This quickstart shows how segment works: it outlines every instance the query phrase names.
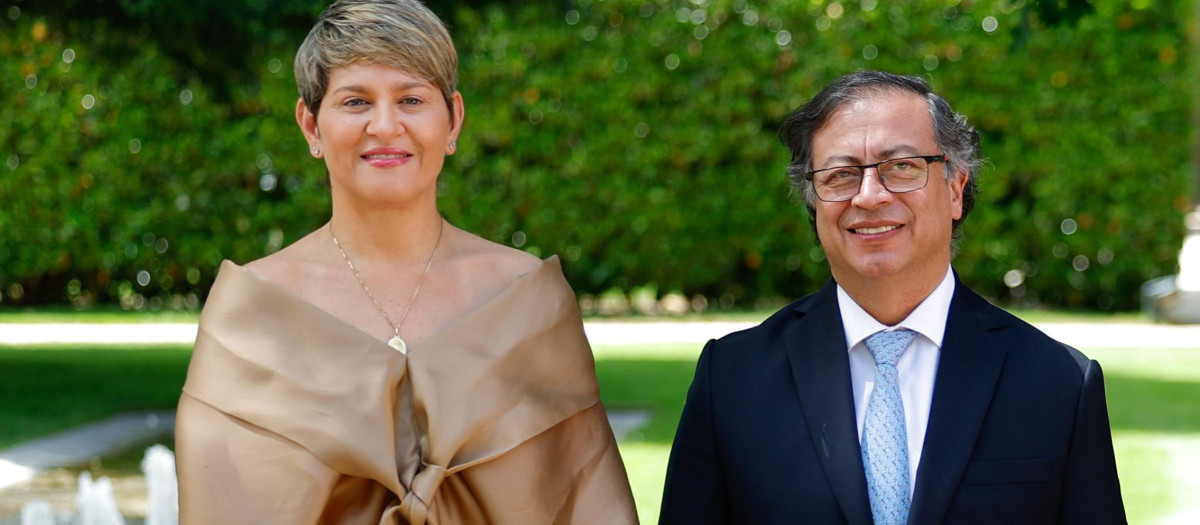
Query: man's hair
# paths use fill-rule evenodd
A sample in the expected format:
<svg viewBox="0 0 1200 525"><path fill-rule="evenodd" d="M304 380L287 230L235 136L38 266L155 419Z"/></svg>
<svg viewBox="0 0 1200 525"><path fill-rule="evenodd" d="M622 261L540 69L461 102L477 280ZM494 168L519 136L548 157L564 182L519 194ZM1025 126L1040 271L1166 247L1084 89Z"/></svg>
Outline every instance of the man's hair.
<svg viewBox="0 0 1200 525"><path fill-rule="evenodd" d="M832 114L850 104L875 96L893 93L912 93L926 99L932 120L937 148L949 158L944 171L947 178L960 169L966 170L968 179L963 192L961 217L953 222L953 240L960 237L960 225L974 206L977 190L977 176L983 163L978 134L963 115L954 112L949 103L933 92L926 80L917 76L903 76L874 70L861 70L841 77L828 85L813 98L798 108L784 121L779 133L780 140L793 153L786 171L793 187L804 199L812 227L816 231L815 191L812 182L804 179L813 164L813 137Z"/></svg>
<svg viewBox="0 0 1200 525"><path fill-rule="evenodd" d="M441 91L452 116L454 111L451 98L456 89L458 57L449 33L439 18L418 0L340 0L327 7L321 14L298 50L294 64L295 76L300 95L315 117L327 90L330 71L358 62L395 67L425 80Z"/></svg>

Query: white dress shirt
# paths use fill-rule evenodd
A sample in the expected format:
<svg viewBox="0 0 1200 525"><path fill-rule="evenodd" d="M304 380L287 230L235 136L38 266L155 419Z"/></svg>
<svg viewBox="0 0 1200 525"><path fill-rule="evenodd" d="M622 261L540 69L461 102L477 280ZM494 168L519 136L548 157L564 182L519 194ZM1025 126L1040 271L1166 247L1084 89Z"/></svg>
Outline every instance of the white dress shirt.
<svg viewBox="0 0 1200 525"><path fill-rule="evenodd" d="M881 330L891 331L902 328L913 330L918 334L897 363L899 387L905 414L910 475L910 496L913 491L927 427L940 352L955 284L952 272L949 267L942 282L917 306L909 316L895 326L884 326L859 306L838 284L837 289L840 312L844 327L847 346L849 350L849 360L859 438L861 442L868 401L874 384L876 362L864 343L867 337Z"/></svg>

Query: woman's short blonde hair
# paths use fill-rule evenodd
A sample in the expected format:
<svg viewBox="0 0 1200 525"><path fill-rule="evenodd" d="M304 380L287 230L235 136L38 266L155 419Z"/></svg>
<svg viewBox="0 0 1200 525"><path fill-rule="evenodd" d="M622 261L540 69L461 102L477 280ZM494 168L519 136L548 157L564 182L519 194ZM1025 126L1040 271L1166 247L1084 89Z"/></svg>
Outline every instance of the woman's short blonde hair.
<svg viewBox="0 0 1200 525"><path fill-rule="evenodd" d="M294 68L298 89L307 107L316 116L327 88L330 73L335 69L358 62L395 67L428 81L441 91L453 117L452 94L456 91L458 57L449 33L440 19L418 0L339 0L324 10L297 51Z"/></svg>

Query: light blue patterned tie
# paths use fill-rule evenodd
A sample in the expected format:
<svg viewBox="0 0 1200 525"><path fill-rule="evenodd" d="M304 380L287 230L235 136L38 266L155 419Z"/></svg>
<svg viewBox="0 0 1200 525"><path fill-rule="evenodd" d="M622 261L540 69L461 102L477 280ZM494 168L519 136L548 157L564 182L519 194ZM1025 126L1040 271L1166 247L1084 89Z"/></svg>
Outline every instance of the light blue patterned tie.
<svg viewBox="0 0 1200 525"><path fill-rule="evenodd" d="M868 403L862 438L862 453L872 512L875 525L901 525L907 522L910 505L909 470L906 423L898 381L896 363L917 334L907 328L890 332L878 332L868 337L865 344L876 360L875 383Z"/></svg>

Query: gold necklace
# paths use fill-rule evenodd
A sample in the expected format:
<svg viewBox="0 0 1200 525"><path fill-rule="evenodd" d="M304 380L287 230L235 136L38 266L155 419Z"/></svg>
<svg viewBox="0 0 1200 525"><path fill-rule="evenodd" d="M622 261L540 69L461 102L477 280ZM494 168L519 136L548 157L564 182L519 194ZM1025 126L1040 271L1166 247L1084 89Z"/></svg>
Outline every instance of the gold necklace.
<svg viewBox="0 0 1200 525"><path fill-rule="evenodd" d="M333 242L352 271L364 292L375 306L380 315L393 329L393 337L387 341L387 345L407 356L407 344L400 335L400 328L404 323L414 302L418 295L421 285L431 268L435 255L439 249L445 222L440 220L438 237L435 246L430 255L425 268L418 280L411 297L401 316L399 323L393 323L380 304L372 294L334 233L330 223L330 231Z"/></svg>

